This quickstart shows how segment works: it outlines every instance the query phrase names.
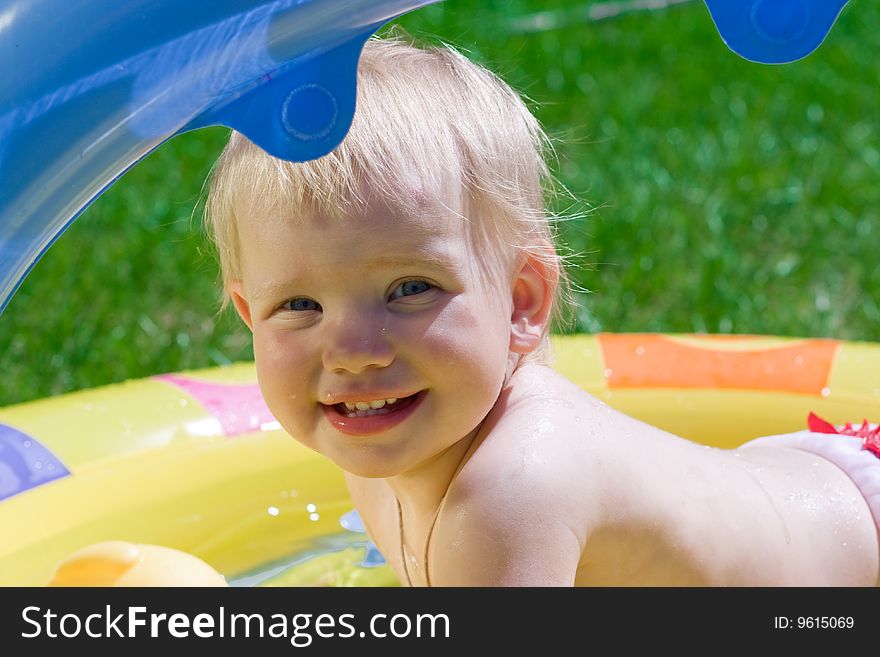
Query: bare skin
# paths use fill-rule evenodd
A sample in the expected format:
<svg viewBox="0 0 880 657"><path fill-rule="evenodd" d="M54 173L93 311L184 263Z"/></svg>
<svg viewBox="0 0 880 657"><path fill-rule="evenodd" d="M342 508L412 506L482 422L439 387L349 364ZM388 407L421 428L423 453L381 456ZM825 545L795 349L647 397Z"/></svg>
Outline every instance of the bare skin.
<svg viewBox="0 0 880 657"><path fill-rule="evenodd" d="M431 586L489 585L786 586L872 586L878 583L878 537L868 506L850 478L829 461L795 449L763 447L723 450L697 445L616 412L544 366L527 365L515 371L477 435L455 452L452 461L469 447L432 530L437 504L401 503L408 562L404 571L394 490L386 480L348 476L349 486L370 534L403 582L426 585L425 546Z"/></svg>

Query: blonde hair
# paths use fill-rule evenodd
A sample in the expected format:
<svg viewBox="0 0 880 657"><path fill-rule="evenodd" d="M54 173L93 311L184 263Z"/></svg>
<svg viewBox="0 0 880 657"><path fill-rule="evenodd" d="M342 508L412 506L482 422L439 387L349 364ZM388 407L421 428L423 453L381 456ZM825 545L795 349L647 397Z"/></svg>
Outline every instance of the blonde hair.
<svg viewBox="0 0 880 657"><path fill-rule="evenodd" d="M554 186L543 155L550 147L548 138L518 94L499 78L448 46L419 48L398 38L373 38L365 44L358 68L357 108L349 134L335 151L314 161L290 163L272 157L235 131L214 168L205 209L206 225L220 257L225 307L231 282L240 278L238 219L258 209L266 213L305 216L343 216L366 207L364 184L395 209L415 211L425 196L442 200L442 190L452 177L465 193L467 219L480 246L506 253L529 253L561 276L557 290L568 291L561 260L554 245L553 214L546 208L545 195ZM542 346L525 360L550 361L549 337L545 334ZM554 301L554 319L560 319L560 293Z"/></svg>

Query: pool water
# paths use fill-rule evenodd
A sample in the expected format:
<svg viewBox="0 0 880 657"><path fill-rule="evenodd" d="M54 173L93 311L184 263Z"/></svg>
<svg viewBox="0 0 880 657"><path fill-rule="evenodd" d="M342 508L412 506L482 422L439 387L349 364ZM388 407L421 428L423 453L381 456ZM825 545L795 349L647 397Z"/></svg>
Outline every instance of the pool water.
<svg viewBox="0 0 880 657"><path fill-rule="evenodd" d="M399 586L400 582L377 548L368 537L356 511L350 511L339 520L344 532L322 536L300 544L287 556L244 573L226 577L229 585L234 587L333 586Z"/></svg>

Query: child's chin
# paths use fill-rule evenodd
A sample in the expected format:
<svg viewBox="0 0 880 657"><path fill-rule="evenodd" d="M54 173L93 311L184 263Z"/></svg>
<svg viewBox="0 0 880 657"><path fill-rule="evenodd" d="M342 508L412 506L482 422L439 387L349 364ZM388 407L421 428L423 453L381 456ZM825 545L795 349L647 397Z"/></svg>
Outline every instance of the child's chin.
<svg viewBox="0 0 880 657"><path fill-rule="evenodd" d="M400 470L390 468L386 465L382 466L363 466L359 464L355 467L350 464L345 465L336 463L345 471L352 475L364 478L373 479L381 479L391 477L400 474Z"/></svg>
<svg viewBox="0 0 880 657"><path fill-rule="evenodd" d="M375 462L369 462L362 460L345 459L343 460L334 460L334 463L349 474L359 477L371 479L379 479L386 478L401 474L406 469L397 464L389 463L387 460Z"/></svg>

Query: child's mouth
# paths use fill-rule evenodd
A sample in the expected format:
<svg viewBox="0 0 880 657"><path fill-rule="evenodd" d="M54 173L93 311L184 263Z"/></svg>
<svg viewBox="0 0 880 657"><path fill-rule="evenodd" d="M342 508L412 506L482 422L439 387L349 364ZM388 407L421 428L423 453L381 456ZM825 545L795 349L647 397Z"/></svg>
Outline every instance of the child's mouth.
<svg viewBox="0 0 880 657"><path fill-rule="evenodd" d="M416 393L407 397L399 398L392 398L370 402L345 402L333 405L333 408L341 415L348 418L365 417L390 414L401 411L413 403L420 393Z"/></svg>
<svg viewBox="0 0 880 657"><path fill-rule="evenodd" d="M321 405L325 416L332 426L343 433L352 435L361 436L379 433L389 430L409 417L415 411L427 394L427 389L405 397L384 399L370 402L345 402L332 405Z"/></svg>

